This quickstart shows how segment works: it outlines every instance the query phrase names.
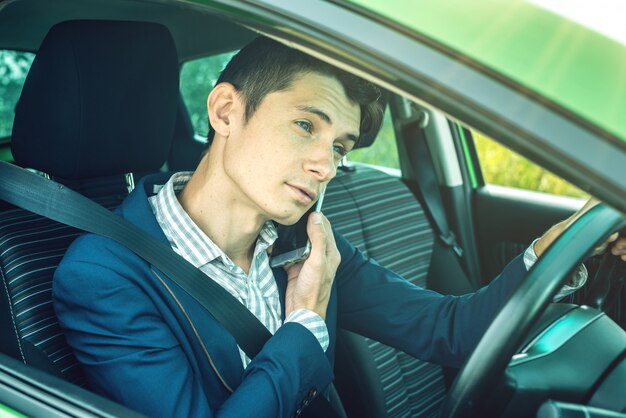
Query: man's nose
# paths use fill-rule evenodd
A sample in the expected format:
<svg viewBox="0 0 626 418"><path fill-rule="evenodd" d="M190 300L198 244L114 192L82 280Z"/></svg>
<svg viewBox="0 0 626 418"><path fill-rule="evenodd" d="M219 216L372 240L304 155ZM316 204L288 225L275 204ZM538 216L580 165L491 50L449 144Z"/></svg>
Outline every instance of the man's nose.
<svg viewBox="0 0 626 418"><path fill-rule="evenodd" d="M308 157L305 163L305 170L313 174L318 181L329 182L336 174L336 164L337 164L332 147L316 147L315 148Z"/></svg>

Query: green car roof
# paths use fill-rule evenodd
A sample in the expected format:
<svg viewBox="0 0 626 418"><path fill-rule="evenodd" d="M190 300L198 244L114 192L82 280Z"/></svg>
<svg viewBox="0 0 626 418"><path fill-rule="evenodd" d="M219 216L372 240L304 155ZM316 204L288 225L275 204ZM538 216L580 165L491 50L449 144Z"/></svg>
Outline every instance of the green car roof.
<svg viewBox="0 0 626 418"><path fill-rule="evenodd" d="M426 37L445 47L465 55L474 61L533 91L626 142L626 45L588 28L561 15L527 1L515 0L349 0L354 4L400 24L411 31Z"/></svg>

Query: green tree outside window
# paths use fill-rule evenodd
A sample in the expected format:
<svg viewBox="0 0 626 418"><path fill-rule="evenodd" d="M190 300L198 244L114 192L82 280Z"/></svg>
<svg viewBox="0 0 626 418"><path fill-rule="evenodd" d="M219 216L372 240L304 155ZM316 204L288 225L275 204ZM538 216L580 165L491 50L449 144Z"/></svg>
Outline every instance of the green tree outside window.
<svg viewBox="0 0 626 418"><path fill-rule="evenodd" d="M580 198L589 198L588 194L557 176L526 159L478 132L472 131L484 179L486 183L554 194Z"/></svg>

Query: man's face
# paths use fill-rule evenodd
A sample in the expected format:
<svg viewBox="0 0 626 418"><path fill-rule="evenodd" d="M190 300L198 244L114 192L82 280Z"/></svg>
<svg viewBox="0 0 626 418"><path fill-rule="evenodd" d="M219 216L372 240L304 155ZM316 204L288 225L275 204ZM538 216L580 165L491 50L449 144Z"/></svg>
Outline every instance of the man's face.
<svg viewBox="0 0 626 418"><path fill-rule="evenodd" d="M262 217L286 224L295 223L309 207L313 205L328 182L335 176L337 167L342 157L352 149L359 133L360 107L346 97L342 85L334 78L314 73L298 75L289 89L268 94L262 101L253 116L245 124L242 118L231 125L230 133L226 141L224 152L224 171L240 192L240 202L253 207Z"/></svg>

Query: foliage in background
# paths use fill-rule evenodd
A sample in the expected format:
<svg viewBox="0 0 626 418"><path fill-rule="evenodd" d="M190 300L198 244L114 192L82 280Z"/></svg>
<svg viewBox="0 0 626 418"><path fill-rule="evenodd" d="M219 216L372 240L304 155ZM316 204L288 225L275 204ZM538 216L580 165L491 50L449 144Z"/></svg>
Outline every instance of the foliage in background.
<svg viewBox="0 0 626 418"><path fill-rule="evenodd" d="M203 58L187 62L183 65L180 76L180 86L181 94L185 103L193 126L197 134L206 138L208 131L208 120L206 103L208 94L215 84L219 75L226 64L237 51L231 51L224 53Z"/></svg>
<svg viewBox="0 0 626 418"><path fill-rule="evenodd" d="M588 194L548 171L515 153L478 132L472 131L485 182L487 183L560 195L582 198L589 198Z"/></svg>
<svg viewBox="0 0 626 418"><path fill-rule="evenodd" d="M31 53L5 50L0 50L0 138L7 137L11 135L14 117L14 109L21 92L24 81L35 55Z"/></svg>
<svg viewBox="0 0 626 418"><path fill-rule="evenodd" d="M351 151L348 155L348 160L370 164L389 168L400 169L398 152L396 140L393 128L393 124L388 107L385 112L382 127L375 141L370 147L362 149L358 149Z"/></svg>

